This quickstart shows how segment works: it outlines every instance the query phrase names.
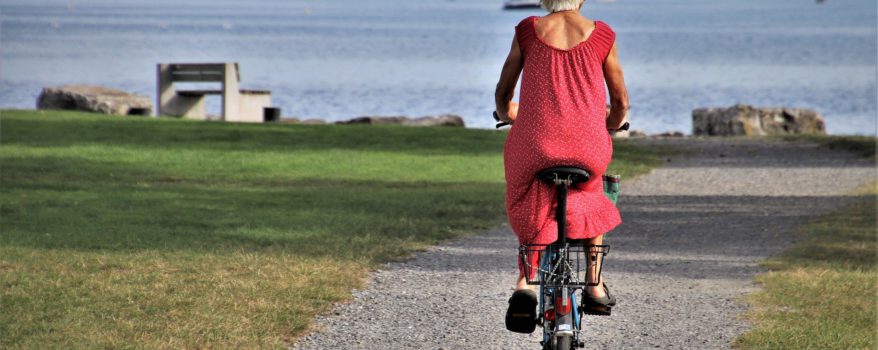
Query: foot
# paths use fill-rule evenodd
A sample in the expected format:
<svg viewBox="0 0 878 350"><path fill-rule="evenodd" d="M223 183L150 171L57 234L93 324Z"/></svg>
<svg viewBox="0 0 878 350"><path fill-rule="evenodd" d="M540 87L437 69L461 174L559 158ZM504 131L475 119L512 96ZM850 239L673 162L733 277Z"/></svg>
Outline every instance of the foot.
<svg viewBox="0 0 878 350"><path fill-rule="evenodd" d="M536 326L536 321L537 317L536 308L538 303L536 294L528 289L523 290L516 290L509 300L509 307L507 311L505 319L506 327L509 331L528 334L533 332Z"/></svg>
<svg viewBox="0 0 878 350"><path fill-rule="evenodd" d="M605 287L602 281L599 285L595 286L591 286L586 288L586 291L588 295L594 298L602 298L606 296Z"/></svg>
<svg viewBox="0 0 878 350"><path fill-rule="evenodd" d="M616 305L616 300L609 292L605 285L601 284L600 286L587 288L582 298L582 301L580 309L583 313L589 315L610 316L612 308ZM597 296L593 291L597 288L601 288L598 291L601 296Z"/></svg>
<svg viewBox="0 0 878 350"><path fill-rule="evenodd" d="M534 290L534 286L527 284L527 280L524 276L520 276L516 284L515 290L529 290L533 291Z"/></svg>
<svg viewBox="0 0 878 350"><path fill-rule="evenodd" d="M592 302L598 304L610 306L614 306L616 303L616 298L610 294L609 295L608 287L602 283L597 286L585 288L585 294L582 299L588 299Z"/></svg>

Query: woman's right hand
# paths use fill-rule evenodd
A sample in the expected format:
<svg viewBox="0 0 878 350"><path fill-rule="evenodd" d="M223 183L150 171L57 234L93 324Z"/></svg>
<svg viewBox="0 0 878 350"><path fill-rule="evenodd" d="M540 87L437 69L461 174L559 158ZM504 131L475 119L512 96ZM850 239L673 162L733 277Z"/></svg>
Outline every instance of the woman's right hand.
<svg viewBox="0 0 878 350"><path fill-rule="evenodd" d="M494 120L498 122L497 126L498 128L502 126L510 125L514 122L517 117L519 107L518 103L510 101L507 105L504 111L499 109L493 113Z"/></svg>

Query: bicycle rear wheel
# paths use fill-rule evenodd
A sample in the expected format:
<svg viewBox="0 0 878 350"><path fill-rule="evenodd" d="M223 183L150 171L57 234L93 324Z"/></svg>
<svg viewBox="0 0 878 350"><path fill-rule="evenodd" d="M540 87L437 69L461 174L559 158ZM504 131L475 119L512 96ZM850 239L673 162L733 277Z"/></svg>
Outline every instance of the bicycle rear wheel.
<svg viewBox="0 0 878 350"><path fill-rule="evenodd" d="M572 336L562 336L557 339L555 350L572 350Z"/></svg>

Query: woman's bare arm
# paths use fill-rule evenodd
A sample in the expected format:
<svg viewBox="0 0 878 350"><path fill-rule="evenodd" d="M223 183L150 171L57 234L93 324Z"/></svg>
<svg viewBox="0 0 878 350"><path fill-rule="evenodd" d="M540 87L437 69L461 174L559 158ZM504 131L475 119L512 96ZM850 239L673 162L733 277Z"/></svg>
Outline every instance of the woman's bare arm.
<svg viewBox="0 0 878 350"><path fill-rule="evenodd" d="M627 118L627 112L629 105L627 90L625 86L622 68L619 61L616 45L614 44L603 65L603 70L610 97L610 102L611 108L606 123L607 128L614 130L619 128L623 125Z"/></svg>
<svg viewBox="0 0 878 350"><path fill-rule="evenodd" d="M521 52L516 37L513 37L512 45L501 72L500 78L497 84L495 92L495 101L497 113L501 121L508 122L513 122L517 115L517 111L510 111L509 107L515 91L523 65Z"/></svg>

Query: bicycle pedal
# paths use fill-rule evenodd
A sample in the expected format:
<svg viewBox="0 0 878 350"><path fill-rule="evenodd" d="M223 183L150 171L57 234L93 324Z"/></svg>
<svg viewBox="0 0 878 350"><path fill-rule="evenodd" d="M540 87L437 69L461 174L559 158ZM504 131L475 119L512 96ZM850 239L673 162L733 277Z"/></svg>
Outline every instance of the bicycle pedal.
<svg viewBox="0 0 878 350"><path fill-rule="evenodd" d="M603 308L599 309L594 308L580 307L579 310L582 314L588 315L601 316L611 316L611 312L612 308L610 307Z"/></svg>

